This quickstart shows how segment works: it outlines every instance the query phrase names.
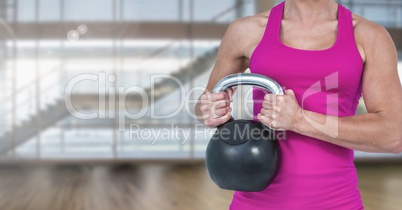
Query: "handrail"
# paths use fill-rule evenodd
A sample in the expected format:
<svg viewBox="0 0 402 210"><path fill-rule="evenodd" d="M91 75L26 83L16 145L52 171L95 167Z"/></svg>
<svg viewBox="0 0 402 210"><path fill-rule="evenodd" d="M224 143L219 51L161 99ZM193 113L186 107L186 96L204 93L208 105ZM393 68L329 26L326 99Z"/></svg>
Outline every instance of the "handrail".
<svg viewBox="0 0 402 210"><path fill-rule="evenodd" d="M213 15L212 21L215 21L228 13L232 11L241 7L247 3L249 3L252 1L243 2L245 1L241 1L234 4L234 5L221 12L214 16Z"/></svg>
<svg viewBox="0 0 402 210"><path fill-rule="evenodd" d="M399 0L389 1L378 0L366 1L362 2L351 0L346 1L342 0L338 0L337 2L340 2L342 4L346 4L346 5L350 3L354 5L355 6L376 6L391 5L402 6L402 2Z"/></svg>
<svg viewBox="0 0 402 210"><path fill-rule="evenodd" d="M17 94L18 94L31 87L31 85L38 81L51 75L56 72L58 72L55 70L57 70L62 66L65 64L63 62L56 67L50 68L52 69L44 73L42 77L34 79L34 80L20 88L14 93ZM9 95L1 99L0 100L1 101L3 101L11 98L12 96L13 95Z"/></svg>
<svg viewBox="0 0 402 210"><path fill-rule="evenodd" d="M212 17L211 21L213 21L213 22L230 12L241 7L245 5L245 3L249 3L252 1L248 1L246 2L242 1L237 3L236 3L232 6L220 12L216 15ZM165 46L150 54L146 59L147 60L153 59L162 53L166 51L171 47L177 42L179 42L176 40L169 43ZM142 61L141 63L143 63Z"/></svg>
<svg viewBox="0 0 402 210"><path fill-rule="evenodd" d="M59 70L64 64L64 62L61 62L60 64L48 71L44 73L43 73L41 77L35 79L29 83L18 89L14 94L18 95L19 94L24 91L30 88L34 84L39 81L53 74ZM151 53L143 59L141 63L144 63L155 58L161 54L165 52L170 49L174 44L178 42L179 41L175 40L171 42ZM249 3L252 1L243 2L245 1L241 1L236 3L232 6L220 12L216 15L211 18L211 21L217 21L217 20L230 12L243 6L247 3ZM18 103L15 108L23 106L26 102L31 100L33 99L28 99ZM1 101L7 100L14 96L10 95L9 95L1 99ZM56 82L52 84L52 85L57 83Z"/></svg>

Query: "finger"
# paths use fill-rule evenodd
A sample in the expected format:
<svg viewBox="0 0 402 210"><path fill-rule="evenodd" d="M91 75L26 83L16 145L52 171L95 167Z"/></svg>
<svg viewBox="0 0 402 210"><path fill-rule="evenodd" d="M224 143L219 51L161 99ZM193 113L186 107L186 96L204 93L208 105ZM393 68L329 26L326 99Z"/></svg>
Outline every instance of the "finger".
<svg viewBox="0 0 402 210"><path fill-rule="evenodd" d="M288 89L286 90L285 91L286 96L287 95L291 95L295 96L295 94L293 90L289 89Z"/></svg>
<svg viewBox="0 0 402 210"><path fill-rule="evenodd" d="M223 124L230 120L231 116L231 113L230 112L225 115L219 118L213 119L209 119L205 121L204 120L205 125L212 127L215 127Z"/></svg>
<svg viewBox="0 0 402 210"><path fill-rule="evenodd" d="M262 103L262 107L268 109L272 109L273 105L273 103L269 101L265 101Z"/></svg>
<svg viewBox="0 0 402 210"><path fill-rule="evenodd" d="M202 115L202 119L206 120L211 118L211 117L210 113L205 113L207 114Z"/></svg>
<svg viewBox="0 0 402 210"><path fill-rule="evenodd" d="M277 113L279 109L278 106L274 105L271 107L274 113Z"/></svg>
<svg viewBox="0 0 402 210"><path fill-rule="evenodd" d="M270 128L270 129L275 130L276 128L276 124L274 120L264 116L264 115L259 114L257 117L258 117L259 121Z"/></svg>
<svg viewBox="0 0 402 210"><path fill-rule="evenodd" d="M200 97L201 100L204 101L210 101L211 97L211 93L210 92L206 90Z"/></svg>
<svg viewBox="0 0 402 210"><path fill-rule="evenodd" d="M272 117L274 114L273 110L263 109L265 108L261 109L261 114L265 116L266 117Z"/></svg>
<svg viewBox="0 0 402 210"><path fill-rule="evenodd" d="M269 118L261 114L258 114L257 117L260 122L269 127L272 122L272 119Z"/></svg>
<svg viewBox="0 0 402 210"><path fill-rule="evenodd" d="M211 104L210 105L210 109L213 110L219 109L223 108L230 107L230 102L227 100L219 100L221 101L217 101Z"/></svg>
<svg viewBox="0 0 402 210"><path fill-rule="evenodd" d="M282 95L278 96L276 98L276 104L274 105L279 105L286 104L286 97L288 96Z"/></svg>
<svg viewBox="0 0 402 210"><path fill-rule="evenodd" d="M275 94L267 94L264 96L264 100L267 101L269 101L274 103L276 100L277 95Z"/></svg>
<svg viewBox="0 0 402 210"><path fill-rule="evenodd" d="M209 110L209 106L207 105L202 105L200 108L201 111L204 112L208 111Z"/></svg>
<svg viewBox="0 0 402 210"><path fill-rule="evenodd" d="M220 125L227 122L231 117L231 112L228 112L227 114L219 118L217 118L215 119L218 125Z"/></svg>
<svg viewBox="0 0 402 210"><path fill-rule="evenodd" d="M230 88L226 91L229 97L230 102L233 102L233 96L234 90L231 88Z"/></svg>
<svg viewBox="0 0 402 210"><path fill-rule="evenodd" d="M211 101L213 102L221 100L229 100L229 97L227 93L225 92L221 92L219 93L215 93L211 94Z"/></svg>
<svg viewBox="0 0 402 210"><path fill-rule="evenodd" d="M294 91L290 89L289 89L285 91L285 96L284 94L285 99L295 100L297 101Z"/></svg>
<svg viewBox="0 0 402 210"><path fill-rule="evenodd" d="M226 115L226 114L231 112L231 107L225 107L227 108L223 108L215 110L211 110L211 114L212 118L215 118L213 119L219 118Z"/></svg>

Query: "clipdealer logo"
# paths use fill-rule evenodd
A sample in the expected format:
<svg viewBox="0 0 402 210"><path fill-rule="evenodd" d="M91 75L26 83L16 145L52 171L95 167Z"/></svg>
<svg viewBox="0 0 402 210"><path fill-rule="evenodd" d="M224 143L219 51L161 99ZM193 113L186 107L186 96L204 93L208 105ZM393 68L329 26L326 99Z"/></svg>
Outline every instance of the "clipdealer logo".
<svg viewBox="0 0 402 210"><path fill-rule="evenodd" d="M339 96L338 91L334 91L334 94L326 94L326 107L325 122L317 122L312 119L303 112L303 116L308 123L316 129L324 133L329 136L334 138L339 135L339 124L338 119L330 116L339 116ZM304 110L306 102L309 98L316 94L325 93L332 90L339 88L339 76L338 72L333 73L327 76L322 80L318 81L309 87L304 93L302 97L301 107Z"/></svg>
<svg viewBox="0 0 402 210"><path fill-rule="evenodd" d="M170 75L150 75L150 84L152 84L148 89L138 86L125 87L125 86L108 85L108 83L116 83L116 75L107 75L104 71L97 74L84 74L78 75L69 81L65 89L65 102L67 110L75 117L82 120L99 119L117 119L119 131L126 131L126 127L130 129L130 138L142 137L140 139L157 139L163 136L169 136L169 138L176 138L177 136L168 135L169 132L176 132L188 139L191 133L172 125L170 129L159 128L163 130L157 131L148 130L153 128L148 128L145 126L140 126L140 123L129 124L125 121L128 119L134 120L147 119L157 120L170 119L182 113L184 108L190 119L198 119L193 111L193 107L198 102L198 97L197 93L202 94L205 89L204 87L193 87L188 92L180 80ZM88 81L97 82L98 88L98 100L97 105L92 113L83 113L75 108L72 101L73 91L75 86L84 81ZM161 79L168 80L178 86L180 94L177 107L171 113L157 114L155 103L155 94L160 94L160 90L156 89L154 84ZM334 93L326 95L327 115L325 123L315 121L303 113L305 120L315 128L323 132L332 137L338 136L338 120L329 116L338 116L338 95L335 90ZM304 109L308 100L316 94L322 94L339 87L338 71L313 84L304 92L300 106ZM253 90L249 89L245 94L243 101L245 117L253 118L253 114L250 110L251 105L255 102L251 96ZM136 94L139 105L135 113L130 112L126 105L126 99L129 94ZM215 130L205 130L205 138L209 138ZM205 126L196 124L195 129L197 133L199 128L205 129ZM141 132L142 129L148 129L146 132Z"/></svg>

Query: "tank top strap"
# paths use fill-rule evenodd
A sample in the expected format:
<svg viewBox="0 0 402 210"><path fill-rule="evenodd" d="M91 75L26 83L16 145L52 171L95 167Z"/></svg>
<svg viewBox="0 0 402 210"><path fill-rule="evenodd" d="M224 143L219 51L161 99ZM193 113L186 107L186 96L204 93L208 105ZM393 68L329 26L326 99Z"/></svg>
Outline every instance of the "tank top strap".
<svg viewBox="0 0 402 210"><path fill-rule="evenodd" d="M345 45L346 44L355 44L354 29L352 16L352 12L343 6L339 4L338 9L338 25L339 23L338 30L339 30L338 34L340 37L338 38L341 44Z"/></svg>
<svg viewBox="0 0 402 210"><path fill-rule="evenodd" d="M280 33L280 30L284 5L285 2L282 2L272 8L270 12L267 25L265 31L263 39L268 40L275 40L276 36Z"/></svg>

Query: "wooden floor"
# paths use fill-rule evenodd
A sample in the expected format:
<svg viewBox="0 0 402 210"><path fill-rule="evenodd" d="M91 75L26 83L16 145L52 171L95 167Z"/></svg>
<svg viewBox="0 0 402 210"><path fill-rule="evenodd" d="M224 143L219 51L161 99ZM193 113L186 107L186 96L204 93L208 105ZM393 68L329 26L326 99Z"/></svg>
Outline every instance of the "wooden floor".
<svg viewBox="0 0 402 210"><path fill-rule="evenodd" d="M48 166L35 167L31 166L0 166L0 210L6 210L148 210L212 210L227 209L233 193L218 189L210 180L203 165L182 165L178 166L166 165L147 164L136 166L125 165L113 166L84 166L80 165ZM366 210L393 210L402 209L402 164L383 164L369 165L358 165L360 187Z"/></svg>

